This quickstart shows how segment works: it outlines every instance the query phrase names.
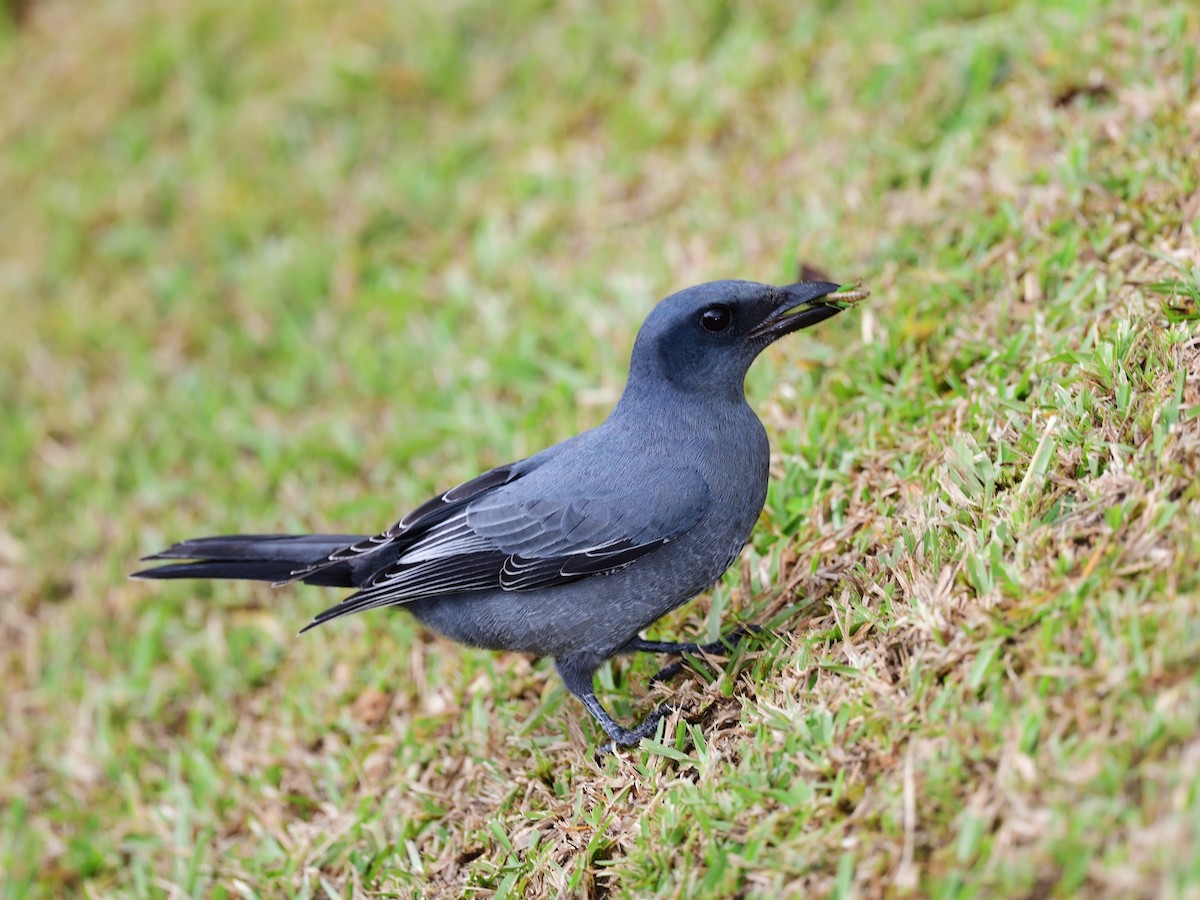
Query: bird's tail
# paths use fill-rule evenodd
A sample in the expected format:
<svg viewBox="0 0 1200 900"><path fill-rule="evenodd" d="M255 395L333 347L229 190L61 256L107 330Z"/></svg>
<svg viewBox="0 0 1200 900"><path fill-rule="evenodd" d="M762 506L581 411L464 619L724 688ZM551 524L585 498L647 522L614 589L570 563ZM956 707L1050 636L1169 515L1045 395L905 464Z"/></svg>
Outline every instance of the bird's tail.
<svg viewBox="0 0 1200 900"><path fill-rule="evenodd" d="M361 535L229 535L193 539L178 543L159 553L146 557L143 561L190 560L146 569L132 574L136 578L161 579L198 578L241 579L273 582L284 581L296 570L323 559L334 551L367 539ZM337 587L354 587L353 573L349 561L322 568L302 580L309 584Z"/></svg>

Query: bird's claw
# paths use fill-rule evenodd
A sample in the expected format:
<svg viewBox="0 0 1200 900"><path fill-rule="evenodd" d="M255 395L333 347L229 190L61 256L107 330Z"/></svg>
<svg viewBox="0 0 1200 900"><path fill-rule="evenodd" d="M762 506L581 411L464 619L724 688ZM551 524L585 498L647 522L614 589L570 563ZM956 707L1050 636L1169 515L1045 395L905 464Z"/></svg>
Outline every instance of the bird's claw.
<svg viewBox="0 0 1200 900"><path fill-rule="evenodd" d="M713 655L728 656L730 650L746 637L761 634L764 630L762 626L751 624L739 626L729 633L715 641L695 647L693 652L700 655ZM650 687L676 677L683 670L687 663L686 658L681 658L665 666L652 676L649 681Z"/></svg>
<svg viewBox="0 0 1200 900"><path fill-rule="evenodd" d="M610 740L599 746L594 753L595 760L599 763L605 756L616 753L618 749L635 746L639 744L643 739L652 735L656 732L659 721L665 717L681 709L674 704L667 703L660 706L653 711L638 725L632 729L619 728L609 732Z"/></svg>

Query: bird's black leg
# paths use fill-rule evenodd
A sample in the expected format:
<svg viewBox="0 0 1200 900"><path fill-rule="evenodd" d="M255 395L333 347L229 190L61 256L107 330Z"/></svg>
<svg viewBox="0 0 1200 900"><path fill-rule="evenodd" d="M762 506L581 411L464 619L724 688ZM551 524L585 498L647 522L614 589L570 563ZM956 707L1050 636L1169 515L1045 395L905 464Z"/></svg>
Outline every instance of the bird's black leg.
<svg viewBox="0 0 1200 900"><path fill-rule="evenodd" d="M707 654L727 656L735 645L748 635L761 633L762 628L755 625L742 625L715 641L706 644L648 641L636 637L625 644L619 652L624 653L646 652L668 654ZM672 678L683 670L684 660L680 659L664 667L649 680L652 685Z"/></svg>
<svg viewBox="0 0 1200 900"><path fill-rule="evenodd" d="M744 625L736 628L728 634L722 636L717 640L709 643L650 641L636 637L622 646L619 652L623 654L639 652L646 652L666 654L692 654L703 653L723 655L747 635L761 633L762 627L754 625Z"/></svg>
<svg viewBox="0 0 1200 900"><path fill-rule="evenodd" d="M596 749L597 757L613 752L619 747L634 746L655 732L659 720L673 711L673 706L664 704L653 711L638 725L632 729L626 729L615 721L600 703L593 690L593 677L599 663L592 660L575 657L560 657L555 660L556 667L567 689L578 698L609 736L611 740Z"/></svg>
<svg viewBox="0 0 1200 900"><path fill-rule="evenodd" d="M599 746L595 752L597 757L614 752L620 747L636 746L645 738L654 734L657 728L659 720L675 710L670 704L663 704L650 713L641 723L632 729L626 729L615 722L600 703L594 694L590 692L579 697L584 705L610 737L610 741Z"/></svg>

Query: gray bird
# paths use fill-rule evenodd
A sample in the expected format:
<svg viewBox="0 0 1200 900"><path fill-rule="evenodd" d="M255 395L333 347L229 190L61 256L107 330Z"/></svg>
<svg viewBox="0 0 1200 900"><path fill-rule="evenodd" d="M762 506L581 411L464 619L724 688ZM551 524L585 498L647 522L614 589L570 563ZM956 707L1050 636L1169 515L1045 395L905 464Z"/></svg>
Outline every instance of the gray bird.
<svg viewBox="0 0 1200 900"><path fill-rule="evenodd" d="M377 535L232 535L185 540L147 560L195 560L148 569L134 578L230 578L354 588L357 592L316 617L304 630L345 615L383 606L403 606L434 631L470 646L552 657L562 680L611 737L600 752L639 743L671 707L661 707L631 730L616 723L593 694L593 677L601 663L617 655L641 652L676 654L720 650L726 642L704 645L643 640L640 632L714 583L737 558L763 508L768 482L769 445L765 429L744 398L744 378L755 357L774 340L829 318L864 293L838 295L836 283L806 282L780 287L742 281L720 281L689 288L661 300L636 336L626 389L605 423L517 462L498 467L432 498Z"/></svg>

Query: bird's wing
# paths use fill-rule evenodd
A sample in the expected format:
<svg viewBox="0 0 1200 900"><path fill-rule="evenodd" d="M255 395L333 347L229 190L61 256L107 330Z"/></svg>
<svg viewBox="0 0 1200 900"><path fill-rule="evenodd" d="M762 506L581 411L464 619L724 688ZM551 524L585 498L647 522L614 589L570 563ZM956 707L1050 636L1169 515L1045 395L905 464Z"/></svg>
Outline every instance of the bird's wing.
<svg viewBox="0 0 1200 900"><path fill-rule="evenodd" d="M360 584L360 591L318 616L310 627L340 616L370 608L403 603L419 598L488 589L519 591L564 584L587 576L613 573L694 528L710 504L707 482L696 471L673 469L668 492L656 498L597 479L573 484L569 497L538 487L555 487L554 478L511 479L478 494L426 529L389 563Z"/></svg>
<svg viewBox="0 0 1200 900"><path fill-rule="evenodd" d="M522 473L522 463L518 462L495 468L450 489L415 508L386 530L362 540L337 549L323 559L292 571L286 579L276 582L276 586L307 579L316 573L340 563L359 561L374 555L387 559L396 559L396 552L402 553L405 547L414 545L443 523L462 511L473 500L512 481Z"/></svg>

